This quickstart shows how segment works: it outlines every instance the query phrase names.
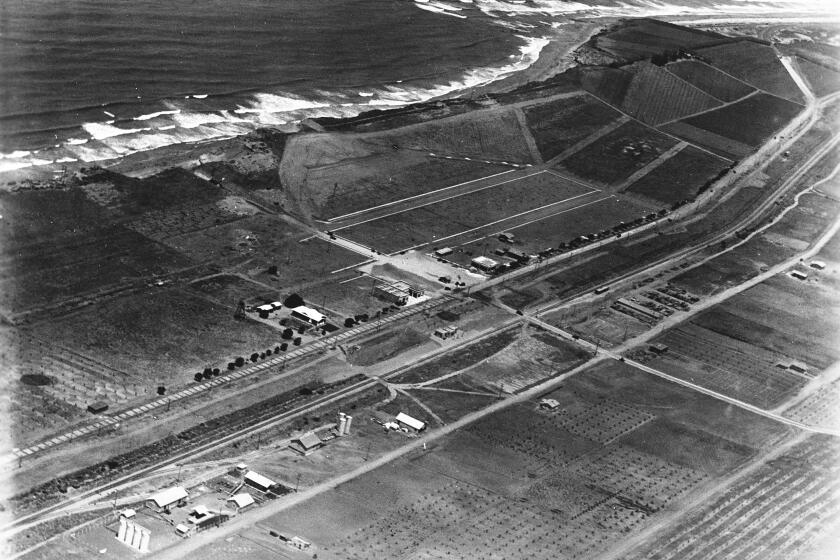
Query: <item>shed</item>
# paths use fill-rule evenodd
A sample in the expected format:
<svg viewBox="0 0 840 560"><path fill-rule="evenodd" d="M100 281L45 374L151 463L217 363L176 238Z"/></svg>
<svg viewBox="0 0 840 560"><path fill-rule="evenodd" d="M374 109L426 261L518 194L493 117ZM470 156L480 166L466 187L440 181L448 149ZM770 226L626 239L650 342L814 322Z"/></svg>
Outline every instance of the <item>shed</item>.
<svg viewBox="0 0 840 560"><path fill-rule="evenodd" d="M236 506L238 510L242 510L254 504L255 502L254 498L250 494L246 493L240 493L228 498L227 502L228 501L232 501Z"/></svg>
<svg viewBox="0 0 840 560"><path fill-rule="evenodd" d="M120 512L120 516L123 517L127 519L131 519L135 517L136 516L136 512L133 508L128 508Z"/></svg>
<svg viewBox="0 0 840 560"><path fill-rule="evenodd" d="M668 346L662 343L655 343L651 345L650 344L649 348L651 352L661 355L667 352L669 348Z"/></svg>
<svg viewBox="0 0 840 560"><path fill-rule="evenodd" d="M262 475L253 471L249 471L245 474L244 481L245 484L263 492L266 492L270 488L276 484L275 482Z"/></svg>
<svg viewBox="0 0 840 560"><path fill-rule="evenodd" d="M815 260L810 263L810 267L817 270L822 270L826 268L826 263L822 261L816 260Z"/></svg>
<svg viewBox="0 0 840 560"><path fill-rule="evenodd" d="M88 406L87 409L90 413L95 414L100 414L108 410L109 406L108 404L102 401L96 401Z"/></svg>
<svg viewBox="0 0 840 560"><path fill-rule="evenodd" d="M442 248L435 251L435 255L439 257L447 256L453 252L453 249L448 247L444 247L446 248Z"/></svg>
<svg viewBox="0 0 840 560"><path fill-rule="evenodd" d="M793 270L790 274L791 277L801 280L807 280L808 276L806 272L798 270Z"/></svg>
<svg viewBox="0 0 840 560"><path fill-rule="evenodd" d="M410 416L402 412L400 412L395 419L397 423L408 428L417 432L421 431L425 429L426 425L425 423Z"/></svg>
<svg viewBox="0 0 840 560"><path fill-rule="evenodd" d="M372 413L373 415L372 420L378 424L383 425L394 420L394 415L378 410L377 410Z"/></svg>
<svg viewBox="0 0 840 560"><path fill-rule="evenodd" d="M171 487L156 494L147 500L147 505L149 508L159 512L165 511L169 511L171 507L176 507L185 505L189 493L182 487Z"/></svg>
<svg viewBox="0 0 840 560"><path fill-rule="evenodd" d="M307 455L315 451L323 445L322 441L315 432L309 432L304 434L298 438L293 440L290 446L293 450L303 455Z"/></svg>
<svg viewBox="0 0 840 560"><path fill-rule="evenodd" d="M282 308L282 303L278 301L274 301L269 304L274 310L278 310Z"/></svg>
<svg viewBox="0 0 840 560"><path fill-rule="evenodd" d="M265 313L269 313L273 311L274 311L274 307L270 304L266 304L258 306L255 308L258 312Z"/></svg>
<svg viewBox="0 0 840 560"><path fill-rule="evenodd" d="M176 524L176 532L182 536L187 536L190 532L190 528L186 525L182 524L178 524L177 526Z"/></svg>
<svg viewBox="0 0 840 560"><path fill-rule="evenodd" d="M546 398L540 401L539 406L542 409L553 410L559 407L560 403L556 399Z"/></svg>
<svg viewBox="0 0 840 560"><path fill-rule="evenodd" d="M319 312L306 306L299 306L292 309L291 315L297 318L301 319L313 325L318 326L325 324L325 316Z"/></svg>

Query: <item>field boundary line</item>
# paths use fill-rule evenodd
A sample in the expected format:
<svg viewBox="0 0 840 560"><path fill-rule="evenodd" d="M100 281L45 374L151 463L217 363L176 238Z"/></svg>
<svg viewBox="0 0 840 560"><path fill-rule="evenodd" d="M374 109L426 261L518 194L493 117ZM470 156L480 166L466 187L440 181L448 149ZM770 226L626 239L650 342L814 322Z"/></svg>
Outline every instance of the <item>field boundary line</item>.
<svg viewBox="0 0 840 560"><path fill-rule="evenodd" d="M361 225L370 222L382 219L403 213L418 210L436 204L464 196L480 192L507 184L512 182L529 178L547 172L541 169L525 175L497 183L466 192L457 194L416 206L403 209L393 212L351 224L340 227L331 231L336 232Z"/></svg>
<svg viewBox="0 0 840 560"><path fill-rule="evenodd" d="M514 107L513 112L520 127L522 136L527 146L532 157L537 164L540 165L545 163L534 138L527 124L527 120L523 110L519 107Z"/></svg>
<svg viewBox="0 0 840 560"><path fill-rule="evenodd" d="M663 126L708 113L736 104L751 97L758 95L759 92L770 95L774 95L762 90L756 89L756 90L740 98L730 102L727 102L715 107L682 116L678 118L662 122L655 125L657 127Z"/></svg>
<svg viewBox="0 0 840 560"><path fill-rule="evenodd" d="M623 113L611 122L601 127L584 138L580 140L559 154L551 158L544 163L548 166L552 166L584 149L606 135L610 133L631 120L629 115ZM600 98L594 97L600 101Z"/></svg>
<svg viewBox="0 0 840 560"><path fill-rule="evenodd" d="M616 192L621 192L633 185L633 184L659 167L684 150L689 144L685 141L681 141L653 160L632 174L623 181L615 188Z"/></svg>
<svg viewBox="0 0 840 560"><path fill-rule="evenodd" d="M476 182L491 179L503 175L521 170L521 168L511 169L487 176L474 179L453 185L390 202L358 211L335 217L325 220L327 224L356 216L379 209L384 208L412 200L428 196L451 189L467 185Z"/></svg>
<svg viewBox="0 0 840 560"><path fill-rule="evenodd" d="M513 219L535 212L582 197L591 195L594 192L600 192L594 189L592 191L562 200L554 202L516 214L504 217L504 218L447 236L432 240L436 243L450 239L482 229ZM392 256L404 251L413 250L427 245L433 241L429 241L407 248L401 249L388 254ZM586 204L567 210L568 211L584 206ZM527 224L515 226L517 228ZM607 198L614 196L610 195ZM506 228L509 229L516 229L514 228Z"/></svg>

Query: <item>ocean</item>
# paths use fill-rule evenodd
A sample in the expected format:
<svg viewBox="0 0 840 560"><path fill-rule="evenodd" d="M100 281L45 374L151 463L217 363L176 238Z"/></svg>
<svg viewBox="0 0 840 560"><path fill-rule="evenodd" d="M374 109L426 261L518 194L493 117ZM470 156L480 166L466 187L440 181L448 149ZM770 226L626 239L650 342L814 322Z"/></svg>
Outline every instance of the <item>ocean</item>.
<svg viewBox="0 0 840 560"><path fill-rule="evenodd" d="M625 15L639 16L669 13L707 13L721 2L684 0L681 5L643 0L567 2L560 0L287 0L4 0L0 5L0 171L47 163L76 161L93 162L173 144L241 135L264 125L293 130L303 118L315 116L350 116L369 109L392 107L457 93L475 85L484 85L530 67L542 49L570 18ZM788 4L729 0L735 12Z"/></svg>

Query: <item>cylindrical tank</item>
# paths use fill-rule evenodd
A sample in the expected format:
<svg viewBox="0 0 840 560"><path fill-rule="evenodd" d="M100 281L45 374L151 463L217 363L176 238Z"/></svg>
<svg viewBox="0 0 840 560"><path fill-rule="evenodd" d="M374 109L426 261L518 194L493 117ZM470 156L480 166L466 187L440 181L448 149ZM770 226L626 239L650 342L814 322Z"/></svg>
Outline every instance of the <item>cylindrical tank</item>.
<svg viewBox="0 0 840 560"><path fill-rule="evenodd" d="M142 552L149 552L150 532L147 530L141 530L141 536L139 550Z"/></svg>
<svg viewBox="0 0 840 560"><path fill-rule="evenodd" d="M348 415L347 414L344 429L342 433L344 435L348 435L350 434L350 430L353 417Z"/></svg>
<svg viewBox="0 0 840 560"><path fill-rule="evenodd" d="M346 429L347 417L343 412L339 412L338 425L338 431L339 435L343 435Z"/></svg>

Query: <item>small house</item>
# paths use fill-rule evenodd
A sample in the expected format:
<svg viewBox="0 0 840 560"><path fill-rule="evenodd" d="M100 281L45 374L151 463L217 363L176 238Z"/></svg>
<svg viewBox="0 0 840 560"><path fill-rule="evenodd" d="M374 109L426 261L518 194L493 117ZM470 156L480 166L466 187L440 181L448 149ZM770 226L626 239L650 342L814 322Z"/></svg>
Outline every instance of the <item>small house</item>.
<svg viewBox="0 0 840 560"><path fill-rule="evenodd" d="M98 401L89 405L87 408L88 411L93 414L99 414L103 413L108 410L109 406L108 404L102 401Z"/></svg>
<svg viewBox="0 0 840 560"><path fill-rule="evenodd" d="M667 345L660 343L656 343L649 346L649 350L653 353L659 355L665 354L669 348Z"/></svg>
<svg viewBox="0 0 840 560"><path fill-rule="evenodd" d="M806 272L798 270L793 270L790 274L790 276L794 278L802 281L807 280L808 276Z"/></svg>
<svg viewBox="0 0 840 560"><path fill-rule="evenodd" d="M809 266L813 269L820 270L824 270L826 267L826 263L822 261L816 260L815 260L811 262Z"/></svg>
<svg viewBox="0 0 840 560"><path fill-rule="evenodd" d="M512 244L515 242L515 238L514 234L508 232L504 232L500 234L499 233L498 239L503 242Z"/></svg>
<svg viewBox="0 0 840 560"><path fill-rule="evenodd" d="M547 410L553 410L557 409L561 404L555 399L545 398L540 401L539 405L540 409Z"/></svg>
<svg viewBox="0 0 840 560"><path fill-rule="evenodd" d="M434 253L437 257L443 257L449 255L453 252L453 249L448 247L447 247L436 250Z"/></svg>

